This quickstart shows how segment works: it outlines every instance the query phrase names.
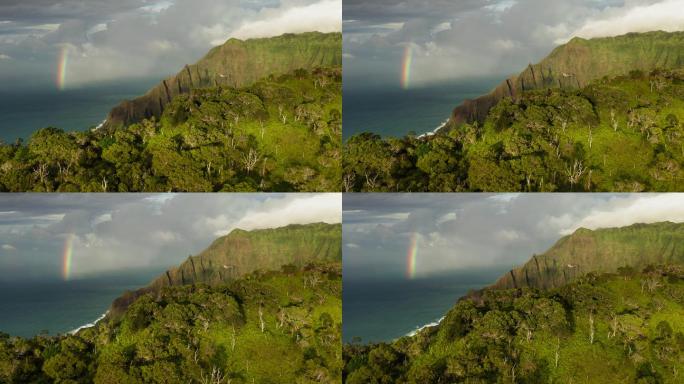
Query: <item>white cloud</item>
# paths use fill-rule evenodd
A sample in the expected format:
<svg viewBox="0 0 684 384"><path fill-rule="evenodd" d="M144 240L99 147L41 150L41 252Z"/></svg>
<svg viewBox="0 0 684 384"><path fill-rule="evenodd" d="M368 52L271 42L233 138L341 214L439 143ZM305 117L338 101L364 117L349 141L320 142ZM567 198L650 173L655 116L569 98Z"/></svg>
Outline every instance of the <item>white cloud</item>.
<svg viewBox="0 0 684 384"><path fill-rule="evenodd" d="M457 215L455 212L451 212L444 215L437 219L437 224L442 224L447 222L456 220L457 219Z"/></svg>
<svg viewBox="0 0 684 384"><path fill-rule="evenodd" d="M374 216L376 219L394 221L403 221L408 219L411 213L407 212L397 212L395 213L384 214L380 215Z"/></svg>
<svg viewBox="0 0 684 384"><path fill-rule="evenodd" d="M452 25L451 22L444 22L437 25L432 29L430 33L433 35L435 35L441 32L446 31L452 29Z"/></svg>
<svg viewBox="0 0 684 384"><path fill-rule="evenodd" d="M509 203L520 197L521 193L505 193L503 194L498 194L490 196L489 199L499 202L505 203Z"/></svg>
<svg viewBox="0 0 684 384"><path fill-rule="evenodd" d="M525 236L523 235L517 231L512 229L506 229L498 231L496 235L499 240L510 242L519 240Z"/></svg>
<svg viewBox="0 0 684 384"><path fill-rule="evenodd" d="M248 211L241 220L231 227L217 233L217 235L229 233L233 229L237 228L248 230L282 227L291 224L307 224L319 222L323 222L332 224L341 222L342 195L338 193L327 193L314 195L302 194L290 195L289 200L284 205L282 199L268 201L256 210Z"/></svg>
<svg viewBox="0 0 684 384"><path fill-rule="evenodd" d="M352 248L357 249L361 247L358 244L354 243L346 243L345 246L349 248Z"/></svg>
<svg viewBox="0 0 684 384"><path fill-rule="evenodd" d="M682 9L684 5L681 0L665 0L652 4L634 6L628 2L623 8L610 9L601 17L589 19L564 41L576 36L586 38L614 36L625 34L631 32L645 32L659 30L671 32L684 30L684 13Z"/></svg>
<svg viewBox="0 0 684 384"><path fill-rule="evenodd" d="M95 226L99 224L112 221L112 217L111 213L106 213L99 216L94 219L92 225Z"/></svg>
<svg viewBox="0 0 684 384"><path fill-rule="evenodd" d="M15 251L16 249L17 248L10 244L3 244L2 247L3 250L8 251Z"/></svg>
<svg viewBox="0 0 684 384"><path fill-rule="evenodd" d="M589 229L606 228L627 226L636 223L652 223L665 221L684 222L684 194L676 193L669 194L649 195L635 197L631 197L626 199L616 198L606 207L593 209L590 213L573 225L562 230L560 233L564 235L570 234L581 227Z"/></svg>
<svg viewBox="0 0 684 384"><path fill-rule="evenodd" d="M298 7L294 7L283 12L276 10L266 10L262 12L265 17L260 20L247 22L230 34L231 36L239 39L265 37L280 35L284 33L297 33L313 31L326 32L339 32L342 28L342 2L339 0L324 0L313 4ZM218 43L214 40L214 44Z"/></svg>
<svg viewBox="0 0 684 384"><path fill-rule="evenodd" d="M7 60L11 59L11 57L5 54L0 53L0 60Z"/></svg>
<svg viewBox="0 0 684 384"><path fill-rule="evenodd" d="M151 238L160 242L161 243L166 243L175 241L179 239L178 235L173 232L169 231L156 231L152 234Z"/></svg>

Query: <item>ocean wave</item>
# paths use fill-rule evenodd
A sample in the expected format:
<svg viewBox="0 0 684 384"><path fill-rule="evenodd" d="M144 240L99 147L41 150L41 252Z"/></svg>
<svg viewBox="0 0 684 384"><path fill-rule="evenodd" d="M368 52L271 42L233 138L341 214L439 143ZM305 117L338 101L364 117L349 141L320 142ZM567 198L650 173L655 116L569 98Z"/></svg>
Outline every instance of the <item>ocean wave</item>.
<svg viewBox="0 0 684 384"><path fill-rule="evenodd" d="M427 328L433 327L439 325L441 322L445 318L444 316L439 319L435 321L416 328L416 329L408 333L406 336L411 337L415 336L417 334L421 331Z"/></svg>
<svg viewBox="0 0 684 384"><path fill-rule="evenodd" d="M97 126L92 130L95 131L96 131L100 129L106 124L107 120L106 118L105 120L104 120Z"/></svg>
<svg viewBox="0 0 684 384"><path fill-rule="evenodd" d="M104 319L107 315L109 311L108 311L103 314L97 319L94 322L83 325L73 330L67 333L73 335L84 329L90 328L96 326L98 322Z"/></svg>
<svg viewBox="0 0 684 384"><path fill-rule="evenodd" d="M449 118L447 118L443 123L433 130L420 135L416 138L421 139L427 137L433 136L435 135L448 124L449 120Z"/></svg>

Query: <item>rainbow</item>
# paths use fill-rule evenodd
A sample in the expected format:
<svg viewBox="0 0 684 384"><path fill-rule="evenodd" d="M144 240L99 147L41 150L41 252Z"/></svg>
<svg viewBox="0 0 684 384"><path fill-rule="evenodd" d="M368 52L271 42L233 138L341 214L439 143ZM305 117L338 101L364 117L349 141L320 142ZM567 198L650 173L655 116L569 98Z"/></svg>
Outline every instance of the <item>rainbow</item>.
<svg viewBox="0 0 684 384"><path fill-rule="evenodd" d="M66 238L64 244L62 260L62 275L64 280L67 281L70 279L71 275L72 264L75 235L69 234Z"/></svg>
<svg viewBox="0 0 684 384"><path fill-rule="evenodd" d="M411 70L413 59L413 48L412 44L408 44L405 48L402 67L401 80L401 85L403 89L408 89L410 85L411 74Z"/></svg>
<svg viewBox="0 0 684 384"><path fill-rule="evenodd" d="M411 236L410 242L407 254L407 268L406 275L408 279L414 279L416 274L416 266L418 246L418 234L414 232Z"/></svg>
<svg viewBox="0 0 684 384"><path fill-rule="evenodd" d="M66 80L68 60L68 50L67 46L62 46L62 47L58 56L56 83L59 90L64 90L66 86Z"/></svg>

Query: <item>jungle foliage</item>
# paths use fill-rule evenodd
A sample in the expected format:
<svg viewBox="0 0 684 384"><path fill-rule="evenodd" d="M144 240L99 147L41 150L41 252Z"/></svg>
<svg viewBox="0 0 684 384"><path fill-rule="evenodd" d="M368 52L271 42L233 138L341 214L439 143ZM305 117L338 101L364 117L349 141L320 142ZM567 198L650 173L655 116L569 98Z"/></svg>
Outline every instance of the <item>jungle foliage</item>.
<svg viewBox="0 0 684 384"><path fill-rule="evenodd" d="M245 88L218 87L192 90L190 94L178 95L166 106L160 119L151 118L125 128L92 130L87 132L65 132L56 128L44 128L33 134L25 144L21 139L13 144L0 144L0 191L73 192L155 192L178 191L196 192L237 191L339 191L342 117L341 67L307 70L300 69L283 76L271 76Z"/></svg>
<svg viewBox="0 0 684 384"><path fill-rule="evenodd" d="M404 337L393 342L367 345L357 343L344 346L344 383L508 383L681 383L684 367L684 269L681 265L648 266L641 273L625 266L616 274L590 274L569 285L546 291L529 288L502 290L487 290L469 295L455 305L438 326L425 329L412 337Z"/></svg>
<svg viewBox="0 0 684 384"><path fill-rule="evenodd" d="M411 135L401 138L383 138L370 132L351 137L344 145L343 166L343 191L526 191L530 192L569 191L679 191L684 184L684 70L656 70L646 73L636 70L627 75L596 80L581 89L549 89L526 91L516 98L506 97L489 112L484 124L473 123L447 127L434 136L418 137Z"/></svg>
<svg viewBox="0 0 684 384"><path fill-rule="evenodd" d="M289 264L277 272L258 272L226 284L212 286L201 284L169 287L140 297L120 316L109 316L94 327L82 330L76 334L56 337L39 336L27 340L0 333L0 382L5 383L332 383L340 383L342 366L341 351L341 263L309 264L301 269Z"/></svg>

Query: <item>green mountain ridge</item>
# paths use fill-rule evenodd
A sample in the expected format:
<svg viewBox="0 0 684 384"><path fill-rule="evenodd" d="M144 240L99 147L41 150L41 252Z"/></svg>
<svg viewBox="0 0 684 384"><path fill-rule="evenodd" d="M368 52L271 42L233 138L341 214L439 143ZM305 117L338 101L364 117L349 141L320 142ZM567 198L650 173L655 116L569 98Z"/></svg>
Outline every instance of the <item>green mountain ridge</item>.
<svg viewBox="0 0 684 384"><path fill-rule="evenodd" d="M166 79L142 96L133 100L122 102L109 113L104 128L111 129L129 125L153 117L159 118L163 112L176 96L189 93L194 89L224 86L234 88L247 87L266 77L283 75L298 69L312 70L319 67L340 67L342 60L342 33L329 33L309 32L298 34L286 34L276 37L244 40L231 39L222 45L214 48L195 64L187 65L177 74Z"/></svg>
<svg viewBox="0 0 684 384"><path fill-rule="evenodd" d="M206 249L195 256L191 256L177 267L172 267L151 282L148 286L133 292L126 292L112 303L108 316L115 317L124 312L132 302L144 294L159 292L165 287L198 284L218 285L232 281L254 272L277 271L286 266L294 268L302 268L309 264L342 262L341 241L342 237L341 224L316 223L304 225L290 225L279 228L248 231L237 229L224 236L217 239Z"/></svg>
<svg viewBox="0 0 684 384"><path fill-rule="evenodd" d="M568 89L578 89L597 79L624 75L634 70L649 72L655 69L675 69L684 67L684 32L671 32L656 31L644 33L631 33L620 36L588 39L574 38L567 43L556 48L545 58L537 64L531 64L523 71L517 75L509 77L489 93L474 100L468 100L453 110L448 126L453 128L463 123L484 122L489 112L498 102L507 97L518 98L522 92L537 89L555 88Z"/></svg>
<svg viewBox="0 0 684 384"><path fill-rule="evenodd" d="M628 267L640 270L649 265L668 264L684 264L684 223L663 222L651 224L636 224L626 227L591 230L583 228L578 229L572 234L562 238L553 246L543 254L534 256L522 266L515 268L500 278L487 289L506 289L526 287L549 289L564 286L590 273L616 273L620 268Z"/></svg>

